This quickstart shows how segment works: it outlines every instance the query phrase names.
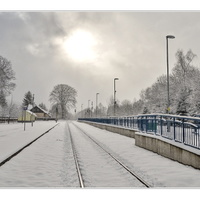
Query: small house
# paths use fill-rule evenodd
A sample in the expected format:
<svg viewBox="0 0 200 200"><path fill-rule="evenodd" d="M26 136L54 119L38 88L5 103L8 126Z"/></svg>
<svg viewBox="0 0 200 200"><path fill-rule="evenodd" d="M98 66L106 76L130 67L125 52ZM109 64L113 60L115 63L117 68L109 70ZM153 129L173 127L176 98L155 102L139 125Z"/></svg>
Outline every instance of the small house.
<svg viewBox="0 0 200 200"><path fill-rule="evenodd" d="M23 110L20 114L20 116L18 118L18 122L34 122L35 121L37 116L32 112L28 110Z"/></svg>
<svg viewBox="0 0 200 200"><path fill-rule="evenodd" d="M51 118L51 115L46 111L39 106L38 107L37 105L33 107L30 111L36 114L38 120L39 119L46 119Z"/></svg>

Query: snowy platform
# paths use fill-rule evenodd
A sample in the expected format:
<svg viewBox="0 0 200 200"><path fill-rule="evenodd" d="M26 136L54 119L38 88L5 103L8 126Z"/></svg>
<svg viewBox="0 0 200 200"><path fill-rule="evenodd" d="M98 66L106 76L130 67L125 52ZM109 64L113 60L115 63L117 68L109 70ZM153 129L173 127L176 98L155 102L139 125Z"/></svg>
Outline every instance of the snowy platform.
<svg viewBox="0 0 200 200"><path fill-rule="evenodd" d="M160 155L165 157L179 162L183 164L191 166L195 168L200 169L200 150L187 146L181 143L176 142L159 136L156 136L152 134L150 134L139 132L135 129L130 129L113 125L85 121L83 122L99 128L103 129L120 134L126 136L133 138L135 138L135 145L140 146L138 147L144 148Z"/></svg>

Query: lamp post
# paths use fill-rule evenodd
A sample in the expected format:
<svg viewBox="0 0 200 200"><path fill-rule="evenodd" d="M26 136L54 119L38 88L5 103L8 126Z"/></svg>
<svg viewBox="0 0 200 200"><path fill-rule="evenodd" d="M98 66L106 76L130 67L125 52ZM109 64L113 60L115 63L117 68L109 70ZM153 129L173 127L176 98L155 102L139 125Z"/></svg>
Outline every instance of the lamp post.
<svg viewBox="0 0 200 200"><path fill-rule="evenodd" d="M81 104L81 116L83 119L83 104Z"/></svg>
<svg viewBox="0 0 200 200"><path fill-rule="evenodd" d="M31 114L31 119L32 125L33 127L33 111ZM34 95L33 93L32 100L32 105L34 108Z"/></svg>
<svg viewBox="0 0 200 200"><path fill-rule="evenodd" d="M93 107L93 101L91 101L91 112L90 116L92 119Z"/></svg>
<svg viewBox="0 0 200 200"><path fill-rule="evenodd" d="M97 114L98 104L98 97L99 93L96 93L96 116L97 118Z"/></svg>
<svg viewBox="0 0 200 200"><path fill-rule="evenodd" d="M115 81L120 79L118 78L114 78L114 116L115 116L116 102L116 90Z"/></svg>
<svg viewBox="0 0 200 200"><path fill-rule="evenodd" d="M88 100L88 115L90 118L90 100Z"/></svg>
<svg viewBox="0 0 200 200"><path fill-rule="evenodd" d="M56 104L56 124L58 120L58 104Z"/></svg>
<svg viewBox="0 0 200 200"><path fill-rule="evenodd" d="M169 89L169 62L168 59L169 61L168 56L168 39L173 39L176 37L172 35L167 35L166 38L166 45L167 59L167 113L169 113L170 109L170 104Z"/></svg>

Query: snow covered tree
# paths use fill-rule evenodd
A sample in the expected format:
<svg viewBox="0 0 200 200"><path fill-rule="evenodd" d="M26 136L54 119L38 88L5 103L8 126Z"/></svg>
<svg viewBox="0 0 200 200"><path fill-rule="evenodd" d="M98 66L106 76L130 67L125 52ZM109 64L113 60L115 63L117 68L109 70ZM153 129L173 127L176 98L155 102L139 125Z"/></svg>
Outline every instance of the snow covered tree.
<svg viewBox="0 0 200 200"><path fill-rule="evenodd" d="M101 116L99 117L106 116L107 108L105 106L104 107L102 103L99 103L97 115L98 117Z"/></svg>
<svg viewBox="0 0 200 200"><path fill-rule="evenodd" d="M2 89L0 92L0 105L1 107L5 107L7 104L7 103L4 92L3 91Z"/></svg>
<svg viewBox="0 0 200 200"><path fill-rule="evenodd" d="M177 102L178 102L177 108L176 110L177 114L186 115L187 115L189 107L189 102L187 100L190 94L190 91L186 89L181 89L180 93L178 94L180 95Z"/></svg>
<svg viewBox="0 0 200 200"><path fill-rule="evenodd" d="M108 116L114 116L114 100L113 96L111 96L108 102L107 115ZM119 100L116 100L115 110L115 114L117 117L120 113L119 112L119 104L120 104Z"/></svg>
<svg viewBox="0 0 200 200"><path fill-rule="evenodd" d="M111 96L107 103L108 104L107 111L107 116L114 116L114 101L113 96Z"/></svg>
<svg viewBox="0 0 200 200"><path fill-rule="evenodd" d="M10 103L8 103L7 107L6 105L7 112L7 116L12 117L16 117L17 118L18 117L20 112L21 112L21 110L20 106L13 102L13 99L11 99Z"/></svg>
<svg viewBox="0 0 200 200"><path fill-rule="evenodd" d="M10 94L14 89L16 84L11 81L15 79L15 74L13 70L12 71L12 66L10 61L9 61L5 58L1 56L0 57L0 106L5 106L6 104L6 96Z"/></svg>
<svg viewBox="0 0 200 200"><path fill-rule="evenodd" d="M135 100L133 104L133 114L135 115L143 113L144 103L144 101L140 99L137 101Z"/></svg>
<svg viewBox="0 0 200 200"><path fill-rule="evenodd" d="M57 119L61 118L61 114L62 110L61 112L61 106L57 104L53 104L49 112L51 113L52 117L56 118Z"/></svg>
<svg viewBox="0 0 200 200"><path fill-rule="evenodd" d="M126 116L127 115L128 116L133 114L133 107L132 103L128 100L123 100L120 106L120 115Z"/></svg>
<svg viewBox="0 0 200 200"><path fill-rule="evenodd" d="M48 110L45 104L44 103L40 103L39 106L40 107L46 111Z"/></svg>
<svg viewBox="0 0 200 200"><path fill-rule="evenodd" d="M181 50L177 50L176 57L177 61L174 68L173 67L172 72L170 75L170 86L169 90L170 100L170 113L182 114L195 113L195 109L196 110L200 111L200 105L199 101L200 93L200 70L192 65L192 61L196 56L190 49L186 54ZM165 113L167 105L167 80L166 75L161 75L157 80L157 81L145 90L142 91L141 99L143 100L145 106L150 113Z"/></svg>
<svg viewBox="0 0 200 200"><path fill-rule="evenodd" d="M193 110L194 101L189 97L193 96L193 91L195 91L195 87L198 91L200 89L196 88L196 84L199 82L200 74L199 70L192 65L192 61L196 56L190 49L184 56L184 52L182 50L178 50L176 54L177 62L172 72L172 82L173 88L172 88L174 96L175 101L174 102L175 106L173 107L176 108L176 113L181 114L185 114L185 115Z"/></svg>
<svg viewBox="0 0 200 200"><path fill-rule="evenodd" d="M22 105L28 107L29 105L33 105L33 96L31 92L29 91L26 93L25 93Z"/></svg>
<svg viewBox="0 0 200 200"><path fill-rule="evenodd" d="M77 100L76 102L77 91L75 89L68 85L64 84L60 84L56 85L50 94L50 101L53 105L55 104L60 106L61 108L61 115L62 119L65 119L67 114L68 110L75 107Z"/></svg>
<svg viewBox="0 0 200 200"><path fill-rule="evenodd" d="M143 99L144 105L142 113L164 113L166 108L167 102L167 88L166 90L167 85L167 81L166 76L162 75L157 80L151 87L149 87L141 93Z"/></svg>

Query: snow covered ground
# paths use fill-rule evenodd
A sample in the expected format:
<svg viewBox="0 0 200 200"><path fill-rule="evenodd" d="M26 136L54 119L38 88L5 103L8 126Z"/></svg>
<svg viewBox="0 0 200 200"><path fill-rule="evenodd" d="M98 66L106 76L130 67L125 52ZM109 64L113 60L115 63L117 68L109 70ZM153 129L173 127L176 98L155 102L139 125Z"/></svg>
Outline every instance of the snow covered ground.
<svg viewBox="0 0 200 200"><path fill-rule="evenodd" d="M10 187L18 188L19 187L41 187L45 188L52 187L78 187L78 183L75 166L70 148L67 148L70 142L65 133L65 126L66 122L60 122L58 126L57 126L38 140L15 157L0 168L0 186L5 188ZM8 140L4 139L4 143L7 143L12 149L12 153L16 149L24 145L28 141L40 135L50 128L57 124L54 122L37 122L34 126L35 128L30 127L26 132L21 131L21 129L18 129L18 133L13 134L13 138L11 136L13 129L9 133L7 139ZM4 155L8 155L7 151L9 148L3 151ZM16 123L12 128L18 126ZM18 145L15 145L17 141ZM66 177L70 175L70 178ZM16 139L18 135L18 139Z"/></svg>
<svg viewBox="0 0 200 200"><path fill-rule="evenodd" d="M61 121L56 127L32 145L24 150L10 161L0 168L0 187L6 188L11 187L70 187L74 188L78 187L78 182L70 144L69 135L67 130L65 121ZM89 134L104 145L108 150L112 152L125 163L136 172L145 180L157 188L200 188L200 171L191 167L183 165L177 162L165 158L147 150L135 146L135 140L121 135L96 128L83 123L74 122ZM27 124L25 132L23 129L23 124L0 124L0 160L4 159L7 156L33 139L37 137L56 124L54 121L48 121L46 122L36 122L32 128L31 124ZM91 154L91 148L84 148L85 154ZM105 186L111 187L112 183L107 180ZM103 187L102 183L100 184L97 176L98 183L94 184L94 187L100 185ZM79 141L79 148L83 148L78 138L76 138L76 143ZM88 166L86 162L84 166Z"/></svg>
<svg viewBox="0 0 200 200"><path fill-rule="evenodd" d="M195 169L189 166L186 166L179 163L163 157L159 155L136 146L135 145L135 140L121 135L96 128L83 123L81 126L87 133L95 137L99 141L105 145L115 154L122 159L124 163L126 163L145 180L149 182L153 185L158 188L200 188L200 170ZM76 123L80 125L80 123Z"/></svg>
<svg viewBox="0 0 200 200"><path fill-rule="evenodd" d="M33 127L31 123L26 123L24 132L24 124L20 123L0 124L0 162L18 149L25 145L29 142L36 138L57 124L56 123L55 121L37 121L33 123Z"/></svg>
<svg viewBox="0 0 200 200"><path fill-rule="evenodd" d="M59 121L59 125L52 129L52 130L29 147L25 149L19 154L0 168L0 188L55 188L78 188L78 182L68 133L66 123L65 121ZM174 188L178 189L193 188L200 188L200 171L193 168L168 159L146 150L135 146L135 140L121 135L103 130L82 123L74 122L89 134L105 146L108 150L112 152L125 163L136 172L144 179L150 183L156 188ZM56 125L55 121L44 121L40 122L35 122L33 128L30 123L26 125L26 131L24 131L23 124L18 123L12 124L0 124L0 161L12 153L17 149L23 146L31 140L37 137L52 127ZM106 197L112 196L118 194L116 197L118 199L130 194L130 191L125 190L125 194L120 194L115 190L111 190L111 194L107 191L105 192ZM83 146L78 148L84 148L85 154L90 154L92 149ZM136 190L130 195L138 196L141 198L141 190L137 191ZM105 196L93 194L97 197L94 199L101 199ZM142 196L149 199L149 193L146 192L147 196L142 194ZM100 174L95 185L98 187ZM108 188L111 189L111 184L107 182ZM59 194L63 194L63 190L59 190ZM76 144L80 144L76 137ZM92 193L91 191L89 196L86 192L88 199ZM40 197L44 196L44 194L39 193ZM79 199L84 194L79 194ZM87 158L84 164L87 165ZM156 199L155 193L154 195L153 199ZM71 194L69 190L67 195ZM180 193L185 194L182 190ZM49 199L54 196L50 195ZM169 194L173 194L171 190ZM75 195L73 191L71 195Z"/></svg>
<svg viewBox="0 0 200 200"><path fill-rule="evenodd" d="M141 183L134 177L128 172L112 158L96 144L81 131L70 122L70 129L72 133L72 137L75 145L78 158L80 165L85 187L96 188L94 187L103 188L111 188L115 187L126 188L138 188L142 187L145 188L145 186Z"/></svg>

